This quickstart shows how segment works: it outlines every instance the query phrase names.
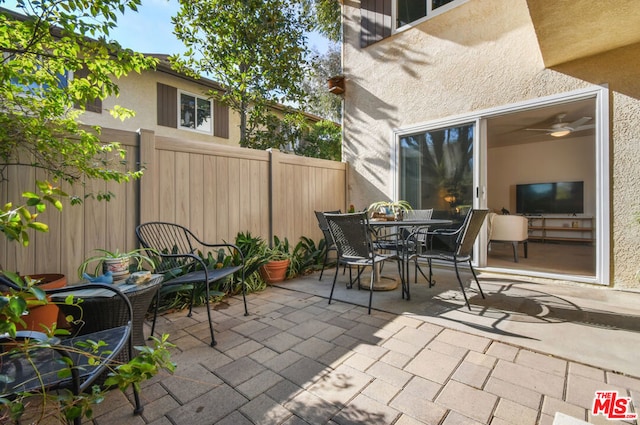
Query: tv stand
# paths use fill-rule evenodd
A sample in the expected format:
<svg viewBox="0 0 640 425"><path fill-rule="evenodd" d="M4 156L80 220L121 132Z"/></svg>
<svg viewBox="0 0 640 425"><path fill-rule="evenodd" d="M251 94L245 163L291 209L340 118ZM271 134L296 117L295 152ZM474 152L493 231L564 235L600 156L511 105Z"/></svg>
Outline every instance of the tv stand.
<svg viewBox="0 0 640 425"><path fill-rule="evenodd" d="M525 215L528 219L529 240L539 240L543 243L547 241L580 242L592 244L594 241L593 216L564 214L562 215Z"/></svg>

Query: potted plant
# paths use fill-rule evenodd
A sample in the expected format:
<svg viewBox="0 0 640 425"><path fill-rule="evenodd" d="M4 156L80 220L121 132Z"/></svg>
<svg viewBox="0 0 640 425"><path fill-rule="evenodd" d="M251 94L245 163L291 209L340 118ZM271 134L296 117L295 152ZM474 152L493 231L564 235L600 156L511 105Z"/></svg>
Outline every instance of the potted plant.
<svg viewBox="0 0 640 425"><path fill-rule="evenodd" d="M275 236L273 238L274 242L271 247L265 245L262 252L266 262L259 270L261 277L269 284L284 281L288 276L288 272L290 268L291 262L295 257L291 251L288 239L286 237L282 240Z"/></svg>
<svg viewBox="0 0 640 425"><path fill-rule="evenodd" d="M378 201L369 205L368 210L372 213L371 218L383 218L389 220L394 220L402 219L404 212L412 210L411 205L407 201L401 200L396 201Z"/></svg>
<svg viewBox="0 0 640 425"><path fill-rule="evenodd" d="M131 269L139 270L143 270L146 263L152 270L155 266L154 261L144 253L148 250L142 249L137 249L130 251L121 253L119 250L111 251L104 249L95 249L96 254L84 260L78 269L78 276L82 279L87 271L90 264L95 263L92 275L96 276L110 272L114 281L126 279L129 275Z"/></svg>
<svg viewBox="0 0 640 425"><path fill-rule="evenodd" d="M50 302L50 298L45 296L45 290L62 288L67 284L66 276L62 274L35 274L22 277L14 273L3 271L0 274L0 294L8 295L12 290L20 290L14 282L23 282L26 287L35 289L29 293L25 293L23 297L25 300L27 309L16 323L16 330L29 330L43 332L48 332L56 329L59 319L59 309L56 304Z"/></svg>

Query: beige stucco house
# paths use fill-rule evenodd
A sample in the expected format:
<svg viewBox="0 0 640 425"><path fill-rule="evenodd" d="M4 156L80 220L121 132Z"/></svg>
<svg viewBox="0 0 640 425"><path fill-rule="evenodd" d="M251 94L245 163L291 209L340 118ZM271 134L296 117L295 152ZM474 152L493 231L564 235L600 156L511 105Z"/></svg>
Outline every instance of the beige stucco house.
<svg viewBox="0 0 640 425"><path fill-rule="evenodd" d="M85 124L130 131L141 129L153 131L156 135L229 145L239 146L240 134L240 114L225 105L209 98L207 92L211 90L224 91L223 87L213 80L203 77L197 79L187 76L172 69L167 56L154 54L159 60L156 70L148 70L141 73L132 73L118 80L120 93L118 97L110 97L93 105L89 105L80 120ZM135 116L123 121L114 118L107 112L116 105L135 110ZM303 114L310 125L323 119L312 114ZM276 115L281 115L285 108L279 104L271 108Z"/></svg>
<svg viewBox="0 0 640 425"><path fill-rule="evenodd" d="M528 216L530 244L529 258L516 263L496 259L496 253L487 249L487 234L482 232L474 260L483 269L630 289L640 288L636 274L640 267L637 253L640 243L640 225L635 217L640 210L640 77L640 6L636 0L613 0L605 3L586 0L343 0L344 139L343 157L350 165L348 201L360 209L379 199L406 199L416 208L434 208L436 214L456 220L470 207L507 211ZM555 265L534 265L535 261L551 251ZM581 256L587 267L575 269L569 263Z"/></svg>

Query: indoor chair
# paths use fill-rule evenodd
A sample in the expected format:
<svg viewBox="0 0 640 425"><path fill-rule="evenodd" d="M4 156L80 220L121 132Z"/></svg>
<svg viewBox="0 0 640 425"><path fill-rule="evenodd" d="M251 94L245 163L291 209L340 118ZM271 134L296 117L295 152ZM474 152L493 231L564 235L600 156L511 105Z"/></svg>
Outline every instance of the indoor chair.
<svg viewBox="0 0 640 425"><path fill-rule="evenodd" d="M496 242L511 243L513 250L514 262L518 262L518 244L522 243L524 248L524 258L528 257L528 220L525 216L511 215L499 215L495 213L490 213L488 217L489 236L488 237L488 249L490 250L492 242Z"/></svg>

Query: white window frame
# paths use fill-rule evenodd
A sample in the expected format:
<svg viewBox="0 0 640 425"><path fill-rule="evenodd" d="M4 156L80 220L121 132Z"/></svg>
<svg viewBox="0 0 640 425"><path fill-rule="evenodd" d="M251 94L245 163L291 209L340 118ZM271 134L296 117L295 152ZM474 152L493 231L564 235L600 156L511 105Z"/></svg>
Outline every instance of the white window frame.
<svg viewBox="0 0 640 425"><path fill-rule="evenodd" d="M204 134L213 135L214 129L214 108L213 101L201 95L198 95L194 93L178 89L177 102L177 128L181 130L195 132L200 134ZM210 119L211 120L210 127L208 131L198 129L197 126L193 128L182 125L181 120L181 101L182 95L190 96L195 99L195 108L197 111L197 106L198 100L202 100L208 102L210 106L210 110L211 114Z"/></svg>
<svg viewBox="0 0 640 425"><path fill-rule="evenodd" d="M432 7L433 0L424 0L427 4L426 16L399 27L397 27L397 17L398 0L392 0L392 33L402 32L419 24L425 21L450 10L467 2L469 0L454 0L450 3L442 6L434 10ZM421 0L412 0L416 2Z"/></svg>
<svg viewBox="0 0 640 425"><path fill-rule="evenodd" d="M594 276L569 275L543 272L488 268L488 270L511 274L522 275L609 286L611 278L609 267L611 256L610 248L611 240L610 227L611 219L609 210L611 189L609 176L610 172L609 107L609 89L606 84L549 96L472 112L425 123L394 129L390 143L391 151L390 167L393 178L391 180L393 199L397 199L400 187L398 171L399 141L401 137L409 134L437 129L456 125L460 123L477 121L477 130L473 135L481 139L474 139L474 161L482 161L474 165L474 185L478 191L479 197L474 203L474 207L486 208L486 128L485 119L503 114L590 98L595 98L596 113L594 119L596 124L595 145L596 200L595 227L596 271ZM477 254L482 251L475 248L474 265L482 269L486 267L486 256ZM486 247L486 237L475 243L482 243Z"/></svg>

